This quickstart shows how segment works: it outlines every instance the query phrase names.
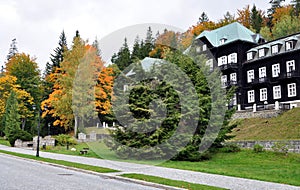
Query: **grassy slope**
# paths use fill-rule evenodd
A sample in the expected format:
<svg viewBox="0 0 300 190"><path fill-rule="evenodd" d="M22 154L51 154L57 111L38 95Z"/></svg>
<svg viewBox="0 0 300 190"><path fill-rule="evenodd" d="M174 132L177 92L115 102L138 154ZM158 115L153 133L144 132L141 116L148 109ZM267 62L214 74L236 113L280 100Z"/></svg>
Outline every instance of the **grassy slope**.
<svg viewBox="0 0 300 190"><path fill-rule="evenodd" d="M251 150L244 150L237 153L219 153L214 156L211 160L200 162L185 162L167 161L159 166L190 170L232 176L275 182L288 184L300 186L300 154L293 154L291 153L286 156L282 154L271 152L267 152L255 153Z"/></svg>
<svg viewBox="0 0 300 190"><path fill-rule="evenodd" d="M255 118L245 119L234 121L238 123L238 127L233 130L233 134L237 136L232 140L291 140L300 139L300 108L295 108L290 110L275 118L261 119L263 118Z"/></svg>

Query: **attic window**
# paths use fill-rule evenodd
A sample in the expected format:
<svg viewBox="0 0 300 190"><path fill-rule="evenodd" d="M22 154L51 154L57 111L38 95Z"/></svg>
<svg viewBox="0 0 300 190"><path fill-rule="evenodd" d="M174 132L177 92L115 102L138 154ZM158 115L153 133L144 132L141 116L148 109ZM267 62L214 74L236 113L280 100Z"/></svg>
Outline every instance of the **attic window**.
<svg viewBox="0 0 300 190"><path fill-rule="evenodd" d="M286 51L291 50L295 47L293 47L294 45L293 41L287 41L286 43L285 41L286 47Z"/></svg>
<svg viewBox="0 0 300 190"><path fill-rule="evenodd" d="M266 53L266 49L264 48L260 49L259 48L258 55L259 59L260 57L264 57Z"/></svg>
<svg viewBox="0 0 300 190"><path fill-rule="evenodd" d="M220 41L220 45L226 44L225 43L227 39L225 38L221 38Z"/></svg>

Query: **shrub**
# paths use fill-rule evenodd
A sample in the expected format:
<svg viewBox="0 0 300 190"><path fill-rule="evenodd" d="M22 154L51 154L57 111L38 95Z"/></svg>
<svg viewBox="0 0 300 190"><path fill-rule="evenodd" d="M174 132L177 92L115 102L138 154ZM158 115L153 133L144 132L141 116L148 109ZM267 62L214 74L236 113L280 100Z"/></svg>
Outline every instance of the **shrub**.
<svg viewBox="0 0 300 190"><path fill-rule="evenodd" d="M259 144L255 144L253 148L253 151L256 153L263 152L264 150L263 146Z"/></svg>
<svg viewBox="0 0 300 190"><path fill-rule="evenodd" d="M227 143L221 148L221 152L229 153L234 152L239 152L241 150L240 146L234 143Z"/></svg>
<svg viewBox="0 0 300 190"><path fill-rule="evenodd" d="M57 136L55 136L55 137L57 144L57 145L64 146L69 145L73 145L77 144L76 140L71 136L66 134L61 134Z"/></svg>
<svg viewBox="0 0 300 190"><path fill-rule="evenodd" d="M22 140L23 141L28 141L32 140L32 135L26 131L21 130L17 130L15 131L10 133L7 137L8 140L11 146L14 146L15 141L18 139Z"/></svg>
<svg viewBox="0 0 300 190"><path fill-rule="evenodd" d="M288 154L288 150L290 146L288 143L280 142L275 142L273 146L272 145L272 150L275 152L280 153L284 153L286 155Z"/></svg>

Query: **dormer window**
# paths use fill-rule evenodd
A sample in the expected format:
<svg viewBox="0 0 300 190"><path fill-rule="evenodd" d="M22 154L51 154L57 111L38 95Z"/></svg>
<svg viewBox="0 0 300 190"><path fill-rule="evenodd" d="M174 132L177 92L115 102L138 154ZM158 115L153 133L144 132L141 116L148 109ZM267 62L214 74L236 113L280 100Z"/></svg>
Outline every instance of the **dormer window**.
<svg viewBox="0 0 300 190"><path fill-rule="evenodd" d="M260 58L265 56L266 54L266 49L265 48L261 48L260 50L259 48L258 55L259 59Z"/></svg>
<svg viewBox="0 0 300 190"><path fill-rule="evenodd" d="M286 41L285 43L286 47L286 51L291 50L294 48L294 42L292 41Z"/></svg>
<svg viewBox="0 0 300 190"><path fill-rule="evenodd" d="M220 41L220 45L226 44L225 43L227 39L225 38L221 38Z"/></svg>
<svg viewBox="0 0 300 190"><path fill-rule="evenodd" d="M271 50L272 52L272 54L277 54L279 51L279 46L280 45L276 44L274 45L273 45Z"/></svg>
<svg viewBox="0 0 300 190"><path fill-rule="evenodd" d="M254 52L250 51L252 52L248 52L247 55L247 61L252 60L254 56Z"/></svg>

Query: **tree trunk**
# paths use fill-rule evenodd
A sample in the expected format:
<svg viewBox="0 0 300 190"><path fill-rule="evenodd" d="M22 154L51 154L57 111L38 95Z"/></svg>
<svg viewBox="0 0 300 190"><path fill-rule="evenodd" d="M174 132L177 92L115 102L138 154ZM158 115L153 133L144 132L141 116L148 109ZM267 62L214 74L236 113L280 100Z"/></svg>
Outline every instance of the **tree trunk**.
<svg viewBox="0 0 300 190"><path fill-rule="evenodd" d="M78 123L78 118L79 117L75 116L75 120L74 133L74 137L78 136L77 135Z"/></svg>
<svg viewBox="0 0 300 190"><path fill-rule="evenodd" d="M24 131L25 130L26 118L22 118L22 130Z"/></svg>

